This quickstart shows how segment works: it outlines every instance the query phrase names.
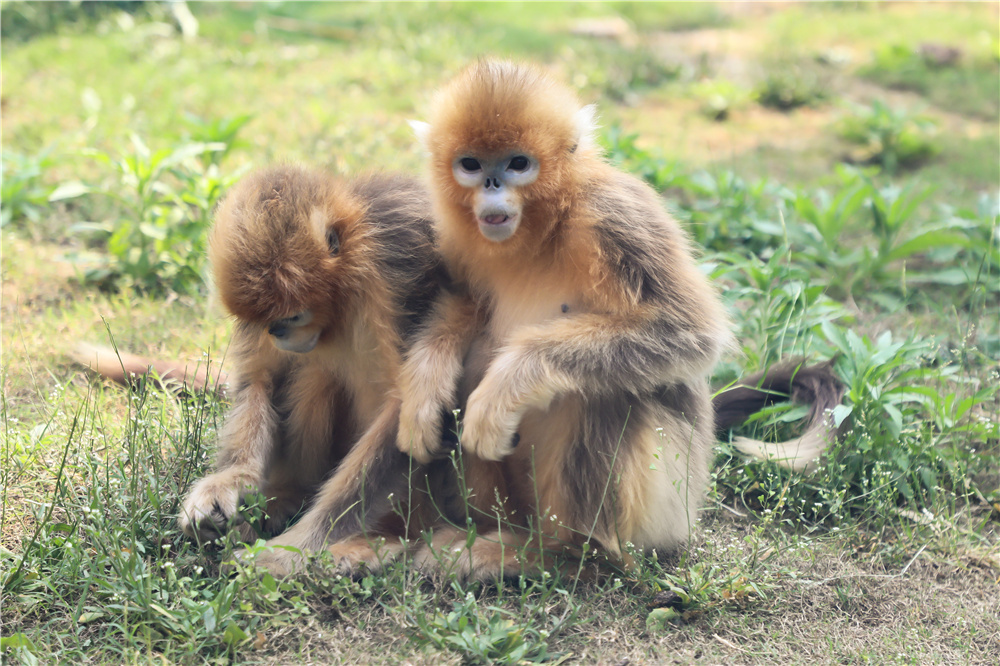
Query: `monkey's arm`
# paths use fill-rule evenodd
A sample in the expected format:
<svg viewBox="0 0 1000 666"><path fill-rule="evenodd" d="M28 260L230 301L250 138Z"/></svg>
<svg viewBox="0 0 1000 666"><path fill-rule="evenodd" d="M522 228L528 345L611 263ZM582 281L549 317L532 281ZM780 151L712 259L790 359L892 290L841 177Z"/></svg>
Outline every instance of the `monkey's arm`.
<svg viewBox="0 0 1000 666"><path fill-rule="evenodd" d="M545 324L526 327L515 333L491 364L482 381L469 397L463 424L462 446L485 459L498 460L511 453L513 435L525 410L532 407L544 409L555 396L564 394L643 393L661 386L706 376L730 338L722 321L681 316L682 309L646 306L624 314L583 314L562 318Z"/></svg>
<svg viewBox="0 0 1000 666"><path fill-rule="evenodd" d="M448 293L439 299L425 326L417 336L407 355L400 374L399 389L401 397L400 420L397 441L399 450L410 455L421 463L427 463L440 448L442 413L456 406L457 385L462 371L462 362L481 326L481 316L469 295Z"/></svg>
<svg viewBox="0 0 1000 666"><path fill-rule="evenodd" d="M188 536L211 540L223 533L232 519L238 517L238 508L244 495L260 488L264 480L266 466L272 454L278 435L279 418L274 405L274 361L260 353L245 354L247 349L261 346L250 332L238 327L234 333L233 344L238 361L237 379L232 388L233 404L219 433L217 463L214 472L194 483L183 504L178 519L179 526Z"/></svg>

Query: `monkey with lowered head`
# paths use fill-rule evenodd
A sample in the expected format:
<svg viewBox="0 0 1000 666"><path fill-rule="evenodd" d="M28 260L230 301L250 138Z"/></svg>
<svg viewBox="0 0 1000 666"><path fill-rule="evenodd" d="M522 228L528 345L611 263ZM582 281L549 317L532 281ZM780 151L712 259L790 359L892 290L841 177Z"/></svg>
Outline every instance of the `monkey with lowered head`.
<svg viewBox="0 0 1000 666"><path fill-rule="evenodd" d="M307 553L378 526L379 520L393 514L388 495L406 488L410 460L395 448L399 401L394 391L405 345L443 286L443 274L434 249L426 190L406 177L374 174L348 181L293 165L264 169L245 178L228 194L217 213L210 244L210 258L219 299L236 320L230 351L230 410L220 433L215 471L195 483L182 505L178 523L187 535L212 539L239 520L238 509L246 494L259 491L267 498L268 531L279 532L307 501L308 509L294 525L267 544L293 546ZM258 563L281 575L301 564L300 555L280 548L261 553Z"/></svg>
<svg viewBox="0 0 1000 666"><path fill-rule="evenodd" d="M696 265L688 238L647 185L605 163L593 139L594 108L580 106L573 93L533 66L484 59L467 68L440 91L433 101L429 124L413 124L427 151L439 249L453 277L468 289L470 301L440 309L410 349L399 380L402 400L399 448L423 463L441 454L441 406L464 405L461 442L465 482L477 535L471 539L463 523L438 526L431 543L415 552L416 566L433 571L447 565L462 577L488 578L542 567L550 553L579 555L590 541L615 560L627 559L625 543L643 550L668 549L683 543L691 532L708 480L716 422L707 377L730 340L729 323L716 292ZM788 370L772 382L790 387L795 371Z"/></svg>

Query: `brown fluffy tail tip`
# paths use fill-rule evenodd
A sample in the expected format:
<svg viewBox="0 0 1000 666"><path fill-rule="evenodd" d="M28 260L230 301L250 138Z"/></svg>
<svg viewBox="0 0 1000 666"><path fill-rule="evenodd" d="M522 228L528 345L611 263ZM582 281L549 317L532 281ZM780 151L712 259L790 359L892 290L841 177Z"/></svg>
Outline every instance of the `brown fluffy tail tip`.
<svg viewBox="0 0 1000 666"><path fill-rule="evenodd" d="M784 467L798 471L810 471L815 468L817 459L835 442L839 434L830 411L841 402L845 388L833 371L833 361L812 365L804 365L802 359L793 359L776 365L765 371L744 378L736 385L719 393L714 399L717 432L724 433L767 405L790 398L794 402L811 406L805 425L805 431L800 437L782 442L767 442L741 437L733 438L732 443L741 452L761 459L772 460Z"/></svg>
<svg viewBox="0 0 1000 666"><path fill-rule="evenodd" d="M99 375L123 385L130 387L150 374L165 388L177 392L216 391L222 393L226 391L228 375L217 362L212 368L205 362L184 364L184 363L145 358L124 352L80 342L70 353L72 359Z"/></svg>

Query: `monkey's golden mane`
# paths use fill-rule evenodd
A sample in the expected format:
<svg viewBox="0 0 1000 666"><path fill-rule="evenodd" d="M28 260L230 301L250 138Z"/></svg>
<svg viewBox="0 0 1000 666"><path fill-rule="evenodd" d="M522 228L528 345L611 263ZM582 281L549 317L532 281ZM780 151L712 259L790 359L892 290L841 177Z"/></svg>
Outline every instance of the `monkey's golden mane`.
<svg viewBox="0 0 1000 666"><path fill-rule="evenodd" d="M211 238L209 254L215 272L220 300L230 313L243 320L264 325L308 309L345 309L351 305L352 289L371 262L365 258L365 246L356 236L363 234L364 225L359 224L366 214L366 205L354 196L343 182L297 166L286 166L252 174L241 180L219 208ZM331 233L338 235L339 251L333 256L326 236Z"/></svg>

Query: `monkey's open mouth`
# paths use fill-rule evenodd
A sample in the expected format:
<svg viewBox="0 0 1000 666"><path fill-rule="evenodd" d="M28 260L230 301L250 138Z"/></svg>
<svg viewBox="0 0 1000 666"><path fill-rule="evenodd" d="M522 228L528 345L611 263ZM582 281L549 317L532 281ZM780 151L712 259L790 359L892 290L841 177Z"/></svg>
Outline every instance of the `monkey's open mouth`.
<svg viewBox="0 0 1000 666"><path fill-rule="evenodd" d="M503 214L493 214L478 218L481 223L487 225L494 226L503 224L510 220L510 216Z"/></svg>
<svg viewBox="0 0 1000 666"><path fill-rule="evenodd" d="M520 215L516 213L513 217L503 213L496 213L477 217L479 229L483 236L488 240L494 242L503 242L512 236L516 230L518 226Z"/></svg>

